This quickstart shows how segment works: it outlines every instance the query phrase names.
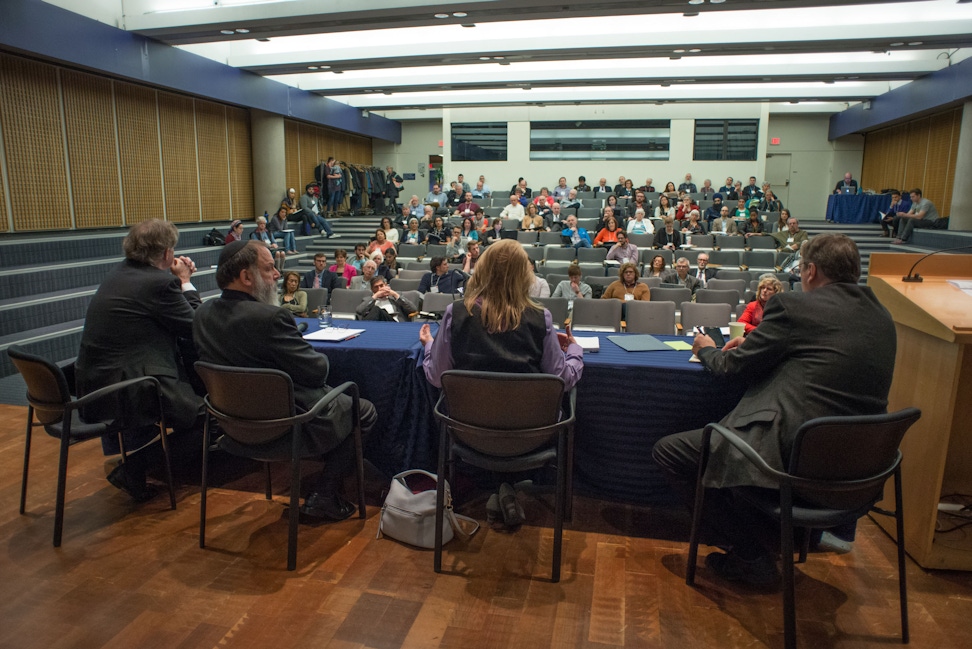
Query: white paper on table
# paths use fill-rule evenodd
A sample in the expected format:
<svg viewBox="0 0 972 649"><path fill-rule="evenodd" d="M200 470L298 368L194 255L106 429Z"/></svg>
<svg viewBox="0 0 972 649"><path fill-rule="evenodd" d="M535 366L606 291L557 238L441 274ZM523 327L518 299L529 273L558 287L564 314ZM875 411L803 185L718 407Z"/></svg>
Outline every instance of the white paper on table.
<svg viewBox="0 0 972 649"><path fill-rule="evenodd" d="M320 329L316 331L305 334L303 337L308 340L323 341L330 341L334 342L347 340L356 337L365 331L364 329L343 329L330 328L326 329Z"/></svg>
<svg viewBox="0 0 972 649"><path fill-rule="evenodd" d="M599 338L595 336L575 336L574 339L582 348L586 352L599 352Z"/></svg>

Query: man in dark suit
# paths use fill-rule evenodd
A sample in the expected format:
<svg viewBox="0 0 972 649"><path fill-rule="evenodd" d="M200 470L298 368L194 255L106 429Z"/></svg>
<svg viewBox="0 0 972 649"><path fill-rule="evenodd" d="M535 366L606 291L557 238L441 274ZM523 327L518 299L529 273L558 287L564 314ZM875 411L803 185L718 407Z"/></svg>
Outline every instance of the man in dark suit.
<svg viewBox="0 0 972 649"><path fill-rule="evenodd" d="M345 279L328 270L326 262L326 255L323 253L316 253L314 257L314 269L309 271L302 276L300 286L302 288L327 288L329 297L335 289L347 287Z"/></svg>
<svg viewBox="0 0 972 649"><path fill-rule="evenodd" d="M355 311L359 320L409 322L412 314L418 311L417 307L390 287L381 276L374 276L370 283L371 296L364 298Z"/></svg>
<svg viewBox="0 0 972 649"><path fill-rule="evenodd" d="M298 408L309 409L331 389L326 383L329 369L327 356L316 351L302 337L291 314L276 305L276 281L280 276L266 247L251 243L235 242L224 247L220 255L216 278L222 294L199 308L192 326L200 358L208 362L239 367L270 368L285 371L293 381L295 398ZM353 513L354 507L339 495L344 478L354 469L355 457L352 430L352 398L342 394L321 415L305 426L305 454L322 456L326 466L314 491L306 499L301 511L307 515L332 520L343 520ZM372 404L362 399L360 403L360 419L363 434L368 434L378 416Z"/></svg>
<svg viewBox="0 0 972 649"><path fill-rule="evenodd" d="M675 268L664 273L661 278L662 284L676 285L688 288L693 296L701 285L697 277L690 274L690 265L687 258L682 257L676 260Z"/></svg>
<svg viewBox="0 0 972 649"><path fill-rule="evenodd" d="M804 422L822 416L872 415L885 412L894 366L896 346L895 328L890 316L868 287L859 286L860 259L856 244L845 235L827 234L813 238L804 246L801 278L804 292L776 293L766 304L762 323L745 338L732 339L720 351L708 336L696 336L693 349L703 365L713 373L744 382L749 386L736 408L720 422L737 432L774 470L786 471L795 433ZM715 435L705 479L708 491L703 518L722 543L732 548L728 554L712 553L706 559L706 565L724 578L758 584L774 582L779 576L772 554L754 537L765 521L732 499L731 486L776 487ZM653 448L653 458L674 477L677 486L693 490L696 477L702 433L701 429L663 437Z"/></svg>
<svg viewBox="0 0 972 649"><path fill-rule="evenodd" d="M161 383L165 423L181 434L189 430L199 430L204 408L202 398L194 391L184 364L183 353L192 353L191 342L194 309L200 305L200 296L189 280L196 267L188 257L176 257L174 249L179 237L178 229L171 223L152 219L133 226L123 241L125 260L104 279L88 308L76 365L77 388L80 396L117 382L138 377L155 376ZM96 402L84 410L84 415L93 419L114 421L126 429L126 450L138 450L109 474L108 479L115 486L125 490L138 501L149 499L155 493L146 486L145 472L156 449L143 448L158 434L154 419L154 397L135 389ZM102 439L106 455L119 452L117 440L113 435Z"/></svg>
<svg viewBox="0 0 972 649"><path fill-rule="evenodd" d="M709 280L715 278L717 270L708 267L709 256L707 252L700 252L697 258L697 270L692 273L700 283L700 288L706 288Z"/></svg>

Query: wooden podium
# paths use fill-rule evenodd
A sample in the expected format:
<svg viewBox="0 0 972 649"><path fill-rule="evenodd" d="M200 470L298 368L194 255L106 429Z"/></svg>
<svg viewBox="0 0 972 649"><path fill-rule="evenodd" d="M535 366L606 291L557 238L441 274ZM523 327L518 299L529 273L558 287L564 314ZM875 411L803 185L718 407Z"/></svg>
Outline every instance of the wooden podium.
<svg viewBox="0 0 972 649"><path fill-rule="evenodd" d="M922 417L907 433L901 446L906 550L924 568L972 570L972 526L948 533L936 533L939 503L943 496L954 494L972 495L972 297L946 282L948 278L972 280L972 255L939 254L925 259L916 269L925 280L920 283L905 283L902 278L922 255L914 254L876 253L871 256L867 283L891 314L896 325L897 349L894 377L889 397L889 412L913 405L921 409ZM874 516L875 521L891 536L895 536L894 518ZM889 507L894 503L893 485L889 480L885 490L884 504ZM949 519L949 526L961 521Z"/></svg>

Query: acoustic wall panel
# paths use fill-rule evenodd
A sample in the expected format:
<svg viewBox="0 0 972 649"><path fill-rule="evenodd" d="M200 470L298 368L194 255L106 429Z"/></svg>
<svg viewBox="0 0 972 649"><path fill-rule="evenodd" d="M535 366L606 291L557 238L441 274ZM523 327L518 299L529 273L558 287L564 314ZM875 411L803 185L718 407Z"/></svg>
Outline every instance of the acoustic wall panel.
<svg viewBox="0 0 972 649"><path fill-rule="evenodd" d="M232 210L225 106L216 103L197 99L194 100L197 146L199 166L199 182L202 198L202 220L227 220L231 218Z"/></svg>
<svg viewBox="0 0 972 649"><path fill-rule="evenodd" d="M244 109L227 106L226 111L230 167L230 182L232 203L232 218L249 219L255 216L253 201L252 152L249 112Z"/></svg>
<svg viewBox="0 0 972 649"><path fill-rule="evenodd" d="M200 221L199 185L197 172L196 143L193 110L193 100L188 97L160 91L158 94L166 216L167 220L178 223Z"/></svg>
<svg viewBox="0 0 972 649"><path fill-rule="evenodd" d="M9 217L6 204L6 196L5 185L6 179L4 175L2 166L0 166L0 233L9 231ZM2 151L0 151L0 155L2 155Z"/></svg>
<svg viewBox="0 0 972 649"><path fill-rule="evenodd" d="M301 172L300 159L300 124L294 120L286 119L284 121L285 155L285 173L287 188L294 188L299 196L304 192L304 187L306 183Z"/></svg>
<svg viewBox="0 0 972 649"><path fill-rule="evenodd" d="M118 162L110 80L85 73L62 69L61 78L73 201L76 227L81 228L118 226L122 224L122 209L119 187Z"/></svg>
<svg viewBox="0 0 972 649"><path fill-rule="evenodd" d="M120 163L126 224L130 225L154 218L165 219L163 195L158 121L157 94L153 89L114 80L113 85L118 126Z"/></svg>
<svg viewBox="0 0 972 649"><path fill-rule="evenodd" d="M299 164L300 178L299 185L302 187L308 183L315 181L314 170L320 161L326 159L328 153L318 151L317 138L317 134L318 128L310 124L299 123Z"/></svg>
<svg viewBox="0 0 972 649"><path fill-rule="evenodd" d="M72 226L70 205L65 192L61 194L66 178L64 142L57 77L57 70L54 66L0 53L0 125L2 129L14 226L15 230L45 230L68 229ZM41 200L50 193L51 184L55 187L54 200Z"/></svg>

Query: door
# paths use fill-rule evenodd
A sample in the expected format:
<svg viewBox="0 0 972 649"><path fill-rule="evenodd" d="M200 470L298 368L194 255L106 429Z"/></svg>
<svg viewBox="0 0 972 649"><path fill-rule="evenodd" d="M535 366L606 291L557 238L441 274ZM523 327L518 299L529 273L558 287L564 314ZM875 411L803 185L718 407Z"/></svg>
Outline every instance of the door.
<svg viewBox="0 0 972 649"><path fill-rule="evenodd" d="M789 205L789 192L791 168L791 154L787 153L784 154L768 154L766 165L766 181L770 183L772 191L785 207Z"/></svg>

